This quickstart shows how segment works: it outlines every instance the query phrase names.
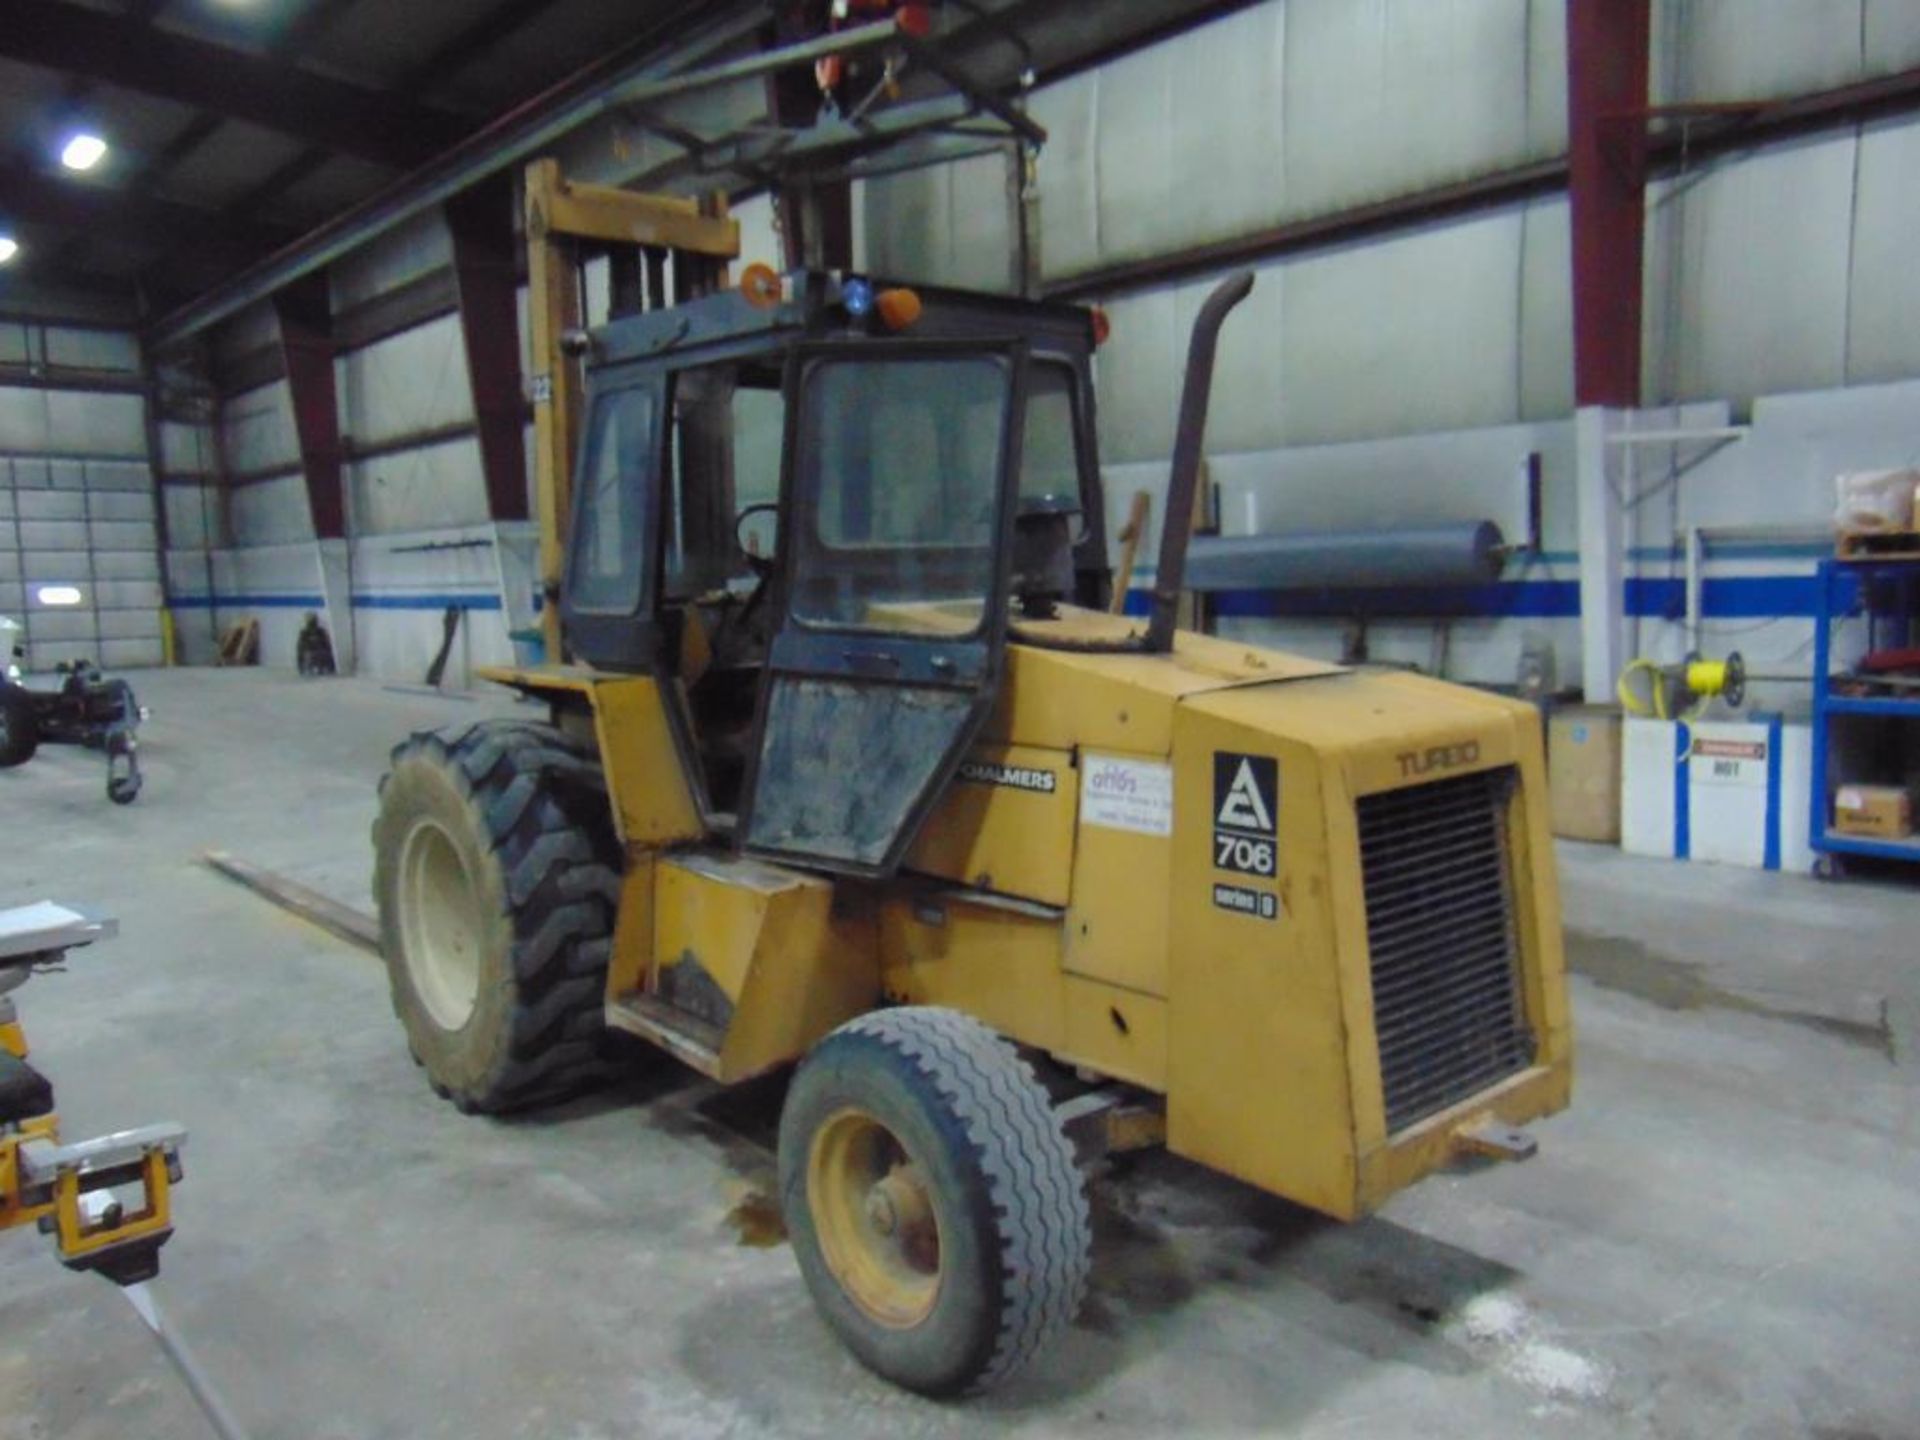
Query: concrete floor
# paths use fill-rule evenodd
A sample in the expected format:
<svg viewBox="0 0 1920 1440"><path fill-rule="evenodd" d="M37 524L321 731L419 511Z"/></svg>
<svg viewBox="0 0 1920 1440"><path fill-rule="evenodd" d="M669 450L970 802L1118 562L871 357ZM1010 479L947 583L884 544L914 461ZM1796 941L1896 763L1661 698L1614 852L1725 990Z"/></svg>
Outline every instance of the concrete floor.
<svg viewBox="0 0 1920 1440"><path fill-rule="evenodd" d="M0 779L0 903L52 896L110 907L124 934L25 989L22 1010L73 1134L166 1117L193 1131L161 1293L258 1440L464 1437L1105 1435L1591 1436L1920 1436L1920 1145L1913 1038L1920 1033L1920 894L1909 883L1844 884L1642 861L1583 846L1562 852L1581 1067L1574 1110L1541 1126L1535 1161L1432 1179L1365 1224L1342 1228L1160 1156L1097 1187L1097 1272L1088 1309L1049 1365L971 1406L930 1405L870 1379L816 1322L789 1254L756 1217L770 1169L771 1097L721 1095L665 1063L640 1070L618 1092L517 1122L468 1120L434 1099L402 1045L378 964L196 865L199 851L220 846L366 906L369 822L386 749L407 731L506 706L246 672L173 672L143 676L148 790L130 811L105 804L98 756L57 750ZM66 1273L31 1231L0 1236L0 1440L199 1440L206 1430L133 1314L103 1282Z"/></svg>

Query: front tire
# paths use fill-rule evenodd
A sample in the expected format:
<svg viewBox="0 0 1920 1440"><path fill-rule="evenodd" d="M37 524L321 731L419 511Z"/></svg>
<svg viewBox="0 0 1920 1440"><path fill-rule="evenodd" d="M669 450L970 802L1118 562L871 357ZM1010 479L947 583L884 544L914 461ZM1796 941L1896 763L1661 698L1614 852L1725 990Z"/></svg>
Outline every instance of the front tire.
<svg viewBox="0 0 1920 1440"><path fill-rule="evenodd" d="M547 725L491 721L456 730L417 734L394 750L373 832L376 859L374 885L394 1008L435 1090L466 1111L498 1112L569 1094L603 1077L604 987L618 891L617 852L598 762L579 744Z"/></svg>
<svg viewBox="0 0 1920 1440"><path fill-rule="evenodd" d="M816 1306L849 1349L871 1370L904 1387L937 1398L987 1389L1012 1375L1069 1326L1084 1295L1090 1261L1090 1215L1072 1147L1055 1119L1046 1092L1013 1047L981 1023L954 1010L916 1007L874 1012L832 1031L805 1059L792 1085L780 1123L779 1162L782 1204L799 1263Z"/></svg>
<svg viewBox="0 0 1920 1440"><path fill-rule="evenodd" d="M26 763L36 753L39 740L38 728L32 696L22 687L0 680L0 768L9 768Z"/></svg>

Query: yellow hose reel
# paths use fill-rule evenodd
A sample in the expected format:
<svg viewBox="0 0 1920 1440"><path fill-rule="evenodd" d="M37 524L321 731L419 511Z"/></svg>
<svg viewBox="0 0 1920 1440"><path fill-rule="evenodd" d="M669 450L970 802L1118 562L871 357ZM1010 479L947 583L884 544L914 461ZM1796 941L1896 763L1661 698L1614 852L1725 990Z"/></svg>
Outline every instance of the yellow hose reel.
<svg viewBox="0 0 1920 1440"><path fill-rule="evenodd" d="M1625 711L1638 717L1689 722L1699 717L1713 697L1721 698L1731 707L1738 707L1745 698L1746 673L1743 657L1735 651L1722 661L1707 660L1695 653L1679 664L1664 664L1642 657L1629 663L1618 678L1617 695ZM1648 676L1645 695L1636 692L1635 676L1643 672Z"/></svg>

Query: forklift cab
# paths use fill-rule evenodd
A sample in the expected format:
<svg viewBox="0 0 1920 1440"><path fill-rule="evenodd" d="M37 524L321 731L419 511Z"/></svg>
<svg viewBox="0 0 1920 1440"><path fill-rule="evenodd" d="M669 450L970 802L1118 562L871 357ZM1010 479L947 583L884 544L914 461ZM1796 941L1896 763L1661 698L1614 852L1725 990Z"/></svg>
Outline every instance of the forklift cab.
<svg viewBox="0 0 1920 1440"><path fill-rule="evenodd" d="M571 544L560 605L570 651L594 668L653 674L666 696L677 748L707 825L749 853L862 876L891 873L994 703L1017 578L1023 613L1061 597L1100 606L1110 585L1093 430L1090 315L1082 309L931 290L882 290L866 280L803 271L786 278L770 305L733 291L615 321L590 336L588 410L573 488Z"/></svg>

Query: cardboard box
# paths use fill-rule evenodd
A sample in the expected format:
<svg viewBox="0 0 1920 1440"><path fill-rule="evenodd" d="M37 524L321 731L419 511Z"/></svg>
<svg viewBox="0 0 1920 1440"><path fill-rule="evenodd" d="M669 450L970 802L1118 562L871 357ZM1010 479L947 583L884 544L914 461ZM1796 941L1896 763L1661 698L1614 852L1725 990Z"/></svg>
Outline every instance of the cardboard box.
<svg viewBox="0 0 1920 1440"><path fill-rule="evenodd" d="M1909 838L1913 831L1912 800L1910 792L1901 786L1843 784L1836 789L1834 828L1842 834L1896 840Z"/></svg>
<svg viewBox="0 0 1920 1440"><path fill-rule="evenodd" d="M1550 806L1553 833L1558 837L1617 844L1621 831L1622 716L1616 707L1582 706L1555 710L1549 723L1548 747Z"/></svg>

